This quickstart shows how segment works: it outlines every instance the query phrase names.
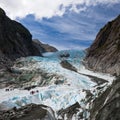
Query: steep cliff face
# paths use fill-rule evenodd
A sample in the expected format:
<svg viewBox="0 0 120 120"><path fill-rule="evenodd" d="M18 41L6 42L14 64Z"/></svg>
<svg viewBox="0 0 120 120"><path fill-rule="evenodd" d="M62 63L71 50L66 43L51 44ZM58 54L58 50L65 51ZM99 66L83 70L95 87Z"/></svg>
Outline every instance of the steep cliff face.
<svg viewBox="0 0 120 120"><path fill-rule="evenodd" d="M9 19L6 15L4 11L1 8L0 10L0 48L1 52L10 58L18 57L22 56L35 55L40 55L40 53L38 49L33 46L32 41L32 35L30 33L24 26L17 22Z"/></svg>
<svg viewBox="0 0 120 120"><path fill-rule="evenodd" d="M112 21L107 23L100 31L96 37L95 41L93 43L89 49L88 48L88 53L85 59L86 65L86 67L93 70L98 71L109 73L115 75L120 75L120 14L116 19Z"/></svg>
<svg viewBox="0 0 120 120"><path fill-rule="evenodd" d="M100 95L97 99L94 100L91 111L90 120L120 120L120 77L115 81L114 81L112 85L106 89L106 91Z"/></svg>
<svg viewBox="0 0 120 120"><path fill-rule="evenodd" d="M0 68L2 68L2 67L10 65L10 60L13 60L19 57L24 56L22 57L36 55L41 55L40 51L33 45L32 40L32 36L28 30L22 25L19 23L8 18L3 10L0 7Z"/></svg>
<svg viewBox="0 0 120 120"><path fill-rule="evenodd" d="M54 52L58 51L55 47L51 46L50 45L41 43L38 39L33 39L33 45L38 49L40 49L38 50L42 53L49 52Z"/></svg>
<svg viewBox="0 0 120 120"><path fill-rule="evenodd" d="M88 47L87 55L85 59L85 63L86 67L95 71L98 71L113 74L111 75L116 75L118 79L114 81L111 86L108 87L105 92L104 92L93 101L92 107L90 113L90 120L119 120L120 118L120 79L118 76L120 76L120 14L116 19L112 21L107 23L100 31L96 37L95 41L93 43L89 49Z"/></svg>

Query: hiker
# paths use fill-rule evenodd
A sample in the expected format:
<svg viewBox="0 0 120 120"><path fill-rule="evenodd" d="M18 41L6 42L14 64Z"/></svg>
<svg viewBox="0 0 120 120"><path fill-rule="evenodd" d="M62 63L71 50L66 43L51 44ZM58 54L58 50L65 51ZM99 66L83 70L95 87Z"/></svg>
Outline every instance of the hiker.
<svg viewBox="0 0 120 120"><path fill-rule="evenodd" d="M38 89L37 91L36 89L36 93L39 93Z"/></svg>
<svg viewBox="0 0 120 120"><path fill-rule="evenodd" d="M5 89L6 92L10 90L9 89Z"/></svg>
<svg viewBox="0 0 120 120"><path fill-rule="evenodd" d="M36 91L32 91L29 93L33 95L35 92Z"/></svg>

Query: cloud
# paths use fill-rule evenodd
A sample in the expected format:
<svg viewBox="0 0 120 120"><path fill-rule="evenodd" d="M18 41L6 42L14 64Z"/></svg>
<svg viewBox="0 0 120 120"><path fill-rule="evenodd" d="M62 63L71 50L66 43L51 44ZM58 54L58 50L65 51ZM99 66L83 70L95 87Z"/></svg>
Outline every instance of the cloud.
<svg viewBox="0 0 120 120"><path fill-rule="evenodd" d="M40 40L45 43L47 43L56 47L59 49L84 49L90 45L95 38L95 37L99 30L101 28L110 20L114 19L120 12L120 0L0 0L0 7L2 7L7 13L7 15L13 19L15 19L21 23L30 30L30 31L33 36L33 38L36 38Z"/></svg>
<svg viewBox="0 0 120 120"><path fill-rule="evenodd" d="M55 20L47 21L42 21L42 24L48 26L56 31L57 31L61 34L66 34L67 36L68 41L70 39L86 40L90 39L89 40L95 39L94 38L95 36L91 33L96 33L96 28L95 30L96 25L90 23L86 20L82 21L84 20L80 20L79 15L75 17L76 16L72 17L72 14L70 18L67 17L67 16L63 18L56 18ZM92 32L91 30L92 28ZM40 22L41 24L41 21Z"/></svg>
<svg viewBox="0 0 120 120"><path fill-rule="evenodd" d="M63 44L52 44L52 46L54 46L59 50L68 50L72 49L79 50L86 50L84 49L88 48L88 46L84 46L79 44L80 45L72 44L68 44L63 46Z"/></svg>
<svg viewBox="0 0 120 120"><path fill-rule="evenodd" d="M0 0L0 7L2 7L6 12L9 17L13 19L19 18L23 18L30 14L32 14L34 15L36 19L49 18L53 17L54 16L63 16L66 12L67 11L72 11L78 13L87 9L87 7L92 6L96 6L98 4L104 4L108 5L115 4L120 2L120 0Z"/></svg>
<svg viewBox="0 0 120 120"><path fill-rule="evenodd" d="M79 13L75 12L69 12L71 13L66 12L62 17L55 16L51 18L47 19L48 18L42 18L44 19L35 21L35 16L31 15L29 15L23 19L19 19L19 21L29 29L33 36L33 38L36 38L42 41L42 42L50 44L55 46L59 49L74 49L72 48L78 49L85 48L89 46L95 38L99 30L109 21L115 18L120 12L120 4L115 4L108 7L105 6L107 5L101 5L97 4L99 5L89 7L84 11ZM79 7L81 6L76 6Z"/></svg>

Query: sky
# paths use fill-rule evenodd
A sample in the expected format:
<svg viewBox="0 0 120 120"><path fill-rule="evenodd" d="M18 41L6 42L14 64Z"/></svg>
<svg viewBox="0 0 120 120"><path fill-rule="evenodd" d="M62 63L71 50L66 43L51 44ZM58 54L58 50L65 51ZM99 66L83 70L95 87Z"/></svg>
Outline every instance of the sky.
<svg viewBox="0 0 120 120"><path fill-rule="evenodd" d="M41 42L49 44L54 46L58 49L60 50L67 49L84 49L90 46L95 39L96 36L99 31L107 22L112 20L117 17L120 13L120 0L0 0L0 7L4 9L6 13L11 19L16 20L21 23L26 27L28 28L31 33L33 37L33 39L39 39Z"/></svg>

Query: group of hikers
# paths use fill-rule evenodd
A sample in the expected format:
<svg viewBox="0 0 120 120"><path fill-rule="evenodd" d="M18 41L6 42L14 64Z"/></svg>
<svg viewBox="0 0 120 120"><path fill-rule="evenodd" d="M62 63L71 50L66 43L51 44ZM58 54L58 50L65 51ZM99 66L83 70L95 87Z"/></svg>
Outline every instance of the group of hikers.
<svg viewBox="0 0 120 120"><path fill-rule="evenodd" d="M36 93L40 93L39 92L38 90L34 91L31 91L30 94L33 95Z"/></svg>
<svg viewBox="0 0 120 120"><path fill-rule="evenodd" d="M29 92L31 93L29 94L34 95L35 93L39 93L39 91L38 90L34 91L33 90ZM13 89L15 88L6 88L5 90L6 92L11 91L15 90Z"/></svg>
<svg viewBox="0 0 120 120"><path fill-rule="evenodd" d="M39 90L34 91L33 89L31 92L30 90L30 95L34 95L35 93L39 93ZM6 88L5 90L6 92L11 91L15 90L13 89L15 88Z"/></svg>
<svg viewBox="0 0 120 120"><path fill-rule="evenodd" d="M13 88L6 88L5 91L13 91L15 89Z"/></svg>

